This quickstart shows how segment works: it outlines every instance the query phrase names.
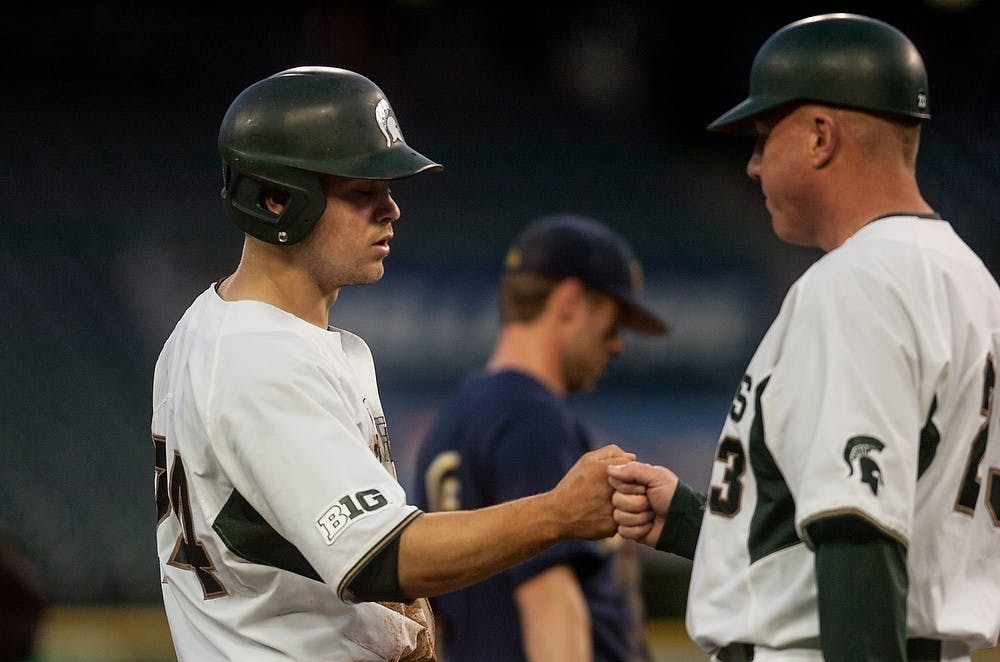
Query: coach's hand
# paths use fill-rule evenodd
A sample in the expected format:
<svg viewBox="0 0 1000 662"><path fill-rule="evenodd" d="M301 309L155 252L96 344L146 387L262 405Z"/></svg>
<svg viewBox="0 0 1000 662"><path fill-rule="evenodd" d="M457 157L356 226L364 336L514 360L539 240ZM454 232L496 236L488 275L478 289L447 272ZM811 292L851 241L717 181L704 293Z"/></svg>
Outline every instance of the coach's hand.
<svg viewBox="0 0 1000 662"><path fill-rule="evenodd" d="M608 466L633 461L636 455L624 451L616 445L612 444L584 454L548 494L552 498L554 510L562 527L562 537L566 539L600 539L614 535L617 524L613 521L611 498L613 491L607 479Z"/></svg>
<svg viewBox="0 0 1000 662"><path fill-rule="evenodd" d="M617 525L617 533L654 548L662 532L665 518L678 484L678 477L668 468L632 461L626 464L609 465L607 469L609 484L615 489L612 497L613 517Z"/></svg>

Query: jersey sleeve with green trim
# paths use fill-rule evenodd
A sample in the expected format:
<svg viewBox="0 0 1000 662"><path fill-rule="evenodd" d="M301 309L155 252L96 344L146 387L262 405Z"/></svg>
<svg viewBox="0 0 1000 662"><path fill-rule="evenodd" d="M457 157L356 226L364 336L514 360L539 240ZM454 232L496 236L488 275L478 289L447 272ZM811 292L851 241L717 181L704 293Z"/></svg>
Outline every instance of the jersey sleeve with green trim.
<svg viewBox="0 0 1000 662"><path fill-rule="evenodd" d="M909 543L920 430L931 405L933 386L921 390L920 368L937 375L948 356L943 352L932 353L920 345L941 344L927 337L937 329L918 329L908 307L904 281L919 279L918 264L907 262L911 273L891 274L882 262L850 250L833 253L803 278L793 295L794 318L761 400L768 449L775 457L794 500L796 533L803 538L803 523L824 515L859 514L905 545Z"/></svg>

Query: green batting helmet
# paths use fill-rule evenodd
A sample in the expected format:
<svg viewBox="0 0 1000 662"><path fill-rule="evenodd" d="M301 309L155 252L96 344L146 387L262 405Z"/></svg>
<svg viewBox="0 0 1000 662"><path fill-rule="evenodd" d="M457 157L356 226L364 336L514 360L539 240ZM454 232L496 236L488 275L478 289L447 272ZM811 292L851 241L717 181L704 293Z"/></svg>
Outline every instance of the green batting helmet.
<svg viewBox="0 0 1000 662"><path fill-rule="evenodd" d="M753 132L753 118L782 105L798 102L816 102L920 120L929 118L928 81L923 61L915 46L901 31L882 21L856 14L834 13L805 18L778 29L758 50L751 69L748 98L708 125L709 130L737 133Z"/></svg>
<svg viewBox="0 0 1000 662"><path fill-rule="evenodd" d="M392 180L443 168L407 145L393 111L383 92L369 78L345 69L313 66L284 70L247 87L232 102L221 123L217 147L222 158L224 185L222 193L226 213L244 232L272 244L294 244L309 234L326 207L326 197L322 184L323 175L337 175L350 178ZM283 211L276 216L261 204L264 190L277 190L288 195Z"/></svg>

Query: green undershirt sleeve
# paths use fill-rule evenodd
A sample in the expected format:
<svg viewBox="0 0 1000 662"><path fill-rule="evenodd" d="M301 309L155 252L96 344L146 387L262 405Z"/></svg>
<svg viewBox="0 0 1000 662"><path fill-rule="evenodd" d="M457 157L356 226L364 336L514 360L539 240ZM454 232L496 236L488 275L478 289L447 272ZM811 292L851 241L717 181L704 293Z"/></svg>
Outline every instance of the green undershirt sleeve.
<svg viewBox="0 0 1000 662"><path fill-rule="evenodd" d="M906 564L906 548L898 541L886 535L872 524L857 515L845 515L821 519L808 525L808 533L815 545L815 561L818 595L821 645L825 659L850 662L907 660L906 645L906 602L908 587Z"/></svg>
<svg viewBox="0 0 1000 662"><path fill-rule="evenodd" d="M404 596L398 580L398 560L400 535L391 540L375 557L371 559L350 583L349 588L358 602L369 601L382 601L407 602L411 599Z"/></svg>
<svg viewBox="0 0 1000 662"><path fill-rule="evenodd" d="M679 481L674 495L667 513L663 529L656 545L657 550L673 553L688 559L693 559L705 510L706 497L684 483Z"/></svg>

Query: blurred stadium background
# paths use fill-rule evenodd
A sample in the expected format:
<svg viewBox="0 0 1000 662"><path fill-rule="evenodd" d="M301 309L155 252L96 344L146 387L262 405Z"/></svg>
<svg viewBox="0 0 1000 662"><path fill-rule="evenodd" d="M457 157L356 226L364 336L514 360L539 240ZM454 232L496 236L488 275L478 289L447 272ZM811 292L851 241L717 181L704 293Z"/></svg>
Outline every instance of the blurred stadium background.
<svg viewBox="0 0 1000 662"><path fill-rule="evenodd" d="M717 431L741 371L789 285L819 254L781 244L772 236L759 192L742 172L752 142L704 132L704 125L743 97L752 56L767 35L793 19L828 11L853 11L888 20L908 33L921 50L930 74L932 119L925 130L918 176L927 197L998 274L1000 265L1000 120L996 42L1000 19L997 2L975 1L709 3L664 2L466 3L444 0L284 3L263 9L101 3L6 10L0 29L7 85L0 111L6 129L0 153L7 230L0 248L0 449L0 526L24 546L51 606L39 642L41 660L172 659L160 603L153 532L152 449L148 431L151 371L158 349L189 302L213 280L229 273L239 259L240 233L221 215L217 126L231 99L250 83L292 65L323 64L355 69L376 81L391 99L409 143L446 165L445 173L396 183L394 193L404 213L382 283L341 293L332 321L367 338L374 352L401 480L408 487L418 441L437 406L466 371L477 368L489 353L496 322L493 286L505 247L520 227L541 213L574 212L601 218L626 234L644 260L649 299L676 329L666 341L629 337L627 353L595 391L572 402L605 438L637 450L644 460L671 465L692 485L705 485ZM667 555L645 554L646 599L658 655L667 660L701 659L682 632L688 564Z"/></svg>

